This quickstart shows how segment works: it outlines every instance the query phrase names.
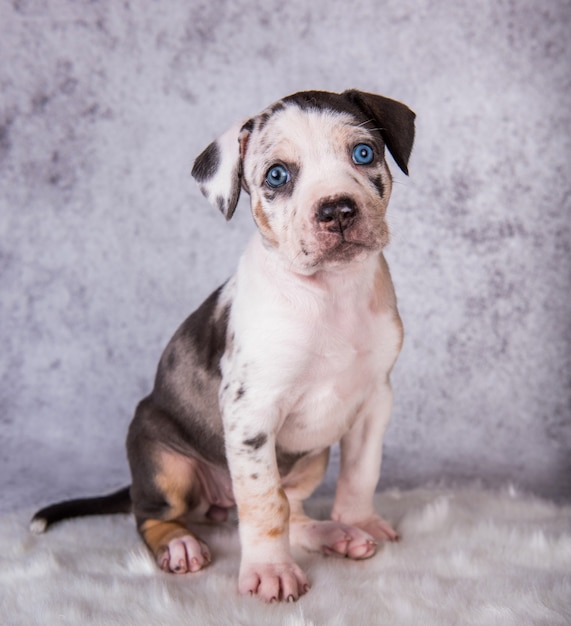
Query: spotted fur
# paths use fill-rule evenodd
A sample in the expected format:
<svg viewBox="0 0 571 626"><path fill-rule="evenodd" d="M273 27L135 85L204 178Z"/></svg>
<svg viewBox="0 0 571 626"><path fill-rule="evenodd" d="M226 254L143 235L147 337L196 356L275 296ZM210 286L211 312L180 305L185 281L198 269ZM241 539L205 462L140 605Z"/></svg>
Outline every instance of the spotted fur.
<svg viewBox="0 0 571 626"><path fill-rule="evenodd" d="M406 174L414 136L414 115L404 104L382 97L353 90L342 93L302 92L284 98L249 120L241 121L205 149L194 162L193 174L206 198L230 220L242 189L249 193L257 230L241 259L235 275L209 297L180 327L162 355L152 393L139 404L129 431L127 446L132 476L130 499L140 533L163 570L178 573L198 571L210 563L209 549L188 527L193 521L224 521L230 508L237 504L242 552L239 591L257 595L266 600L295 600L309 589L309 581L290 555L291 540L310 550L359 559L372 556L379 541L397 539L397 533L373 510L372 499L380 474L383 435L390 417L392 398L389 376L401 348L403 333L389 270L382 252L389 240L386 212L393 182L385 157L388 151ZM340 442L341 467L331 521L319 522L305 517L302 505L324 476L330 445ZM38 512L34 521L45 526L64 517L117 506L117 499L129 503L125 490L88 508L70 504ZM354 148L365 143L372 152L372 160L363 165L354 159ZM267 177L270 169L280 167L279 185Z"/></svg>

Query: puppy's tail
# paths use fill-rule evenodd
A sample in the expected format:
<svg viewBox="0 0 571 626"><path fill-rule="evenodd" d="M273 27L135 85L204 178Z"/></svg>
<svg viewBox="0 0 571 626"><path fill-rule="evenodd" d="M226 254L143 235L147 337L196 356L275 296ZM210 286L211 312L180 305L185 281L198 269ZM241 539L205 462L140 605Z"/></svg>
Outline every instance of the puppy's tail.
<svg viewBox="0 0 571 626"><path fill-rule="evenodd" d="M113 493L98 497L69 500L50 505L36 512L30 523L30 530L37 535L46 531L48 527L55 523L65 519L83 516L101 515L131 512L130 486L127 486Z"/></svg>

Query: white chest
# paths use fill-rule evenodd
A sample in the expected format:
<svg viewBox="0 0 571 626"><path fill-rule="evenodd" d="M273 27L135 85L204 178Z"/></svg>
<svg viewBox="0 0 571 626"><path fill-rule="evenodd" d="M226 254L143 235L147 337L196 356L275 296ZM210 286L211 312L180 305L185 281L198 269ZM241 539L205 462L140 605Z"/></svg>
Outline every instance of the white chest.
<svg viewBox="0 0 571 626"><path fill-rule="evenodd" d="M389 273L381 256L342 274L300 277L271 264L271 259L253 255L245 256L239 269L231 323L235 338L232 354L223 365L223 377L238 389L246 390L240 399L241 419L254 419L275 430L278 445L290 451L302 451L326 447L339 440L350 427L376 389L383 386L400 350L402 334Z"/></svg>
<svg viewBox="0 0 571 626"><path fill-rule="evenodd" d="M401 338L399 328L389 314L381 316L368 316L346 321L352 324L330 326L323 324L311 341L307 342L305 352L298 361L298 372L290 390L288 410L278 435L278 443L287 449L294 450L325 447L337 442L350 427L363 409L367 407L367 402L375 390L385 382L398 354Z"/></svg>

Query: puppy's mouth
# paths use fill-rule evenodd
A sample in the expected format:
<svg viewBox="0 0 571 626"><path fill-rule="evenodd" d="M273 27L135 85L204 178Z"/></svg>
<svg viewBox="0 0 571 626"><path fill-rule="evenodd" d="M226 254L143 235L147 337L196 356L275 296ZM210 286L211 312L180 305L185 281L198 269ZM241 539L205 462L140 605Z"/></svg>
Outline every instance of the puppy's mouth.
<svg viewBox="0 0 571 626"><path fill-rule="evenodd" d="M340 236L334 237L317 237L313 244L308 246L304 241L300 242L299 252L295 256L293 263L301 274L310 274L322 270L336 270L363 260L372 254L381 250L383 246L381 241L377 238L368 240L350 239Z"/></svg>
<svg viewBox="0 0 571 626"><path fill-rule="evenodd" d="M338 242L331 246L328 246L322 250L322 257L325 259L338 260L349 259L355 256L373 249L373 247L369 242L349 240L341 237Z"/></svg>
<svg viewBox="0 0 571 626"><path fill-rule="evenodd" d="M367 240L355 238L345 233L341 233L336 236L329 234L326 236L319 236L317 239L318 245L313 256L313 267L325 264L345 264L369 254L381 248L380 242L373 240Z"/></svg>

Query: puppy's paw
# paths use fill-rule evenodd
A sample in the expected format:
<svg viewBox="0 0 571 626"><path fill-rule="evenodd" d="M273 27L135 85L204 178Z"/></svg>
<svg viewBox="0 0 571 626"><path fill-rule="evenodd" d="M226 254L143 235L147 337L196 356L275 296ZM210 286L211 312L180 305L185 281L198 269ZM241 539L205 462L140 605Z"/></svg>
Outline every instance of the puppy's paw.
<svg viewBox="0 0 571 626"><path fill-rule="evenodd" d="M355 526L333 521L311 521L291 525L290 533L294 542L307 550L321 552L329 556L347 557L354 559L365 559L374 555L377 548L377 543L372 535Z"/></svg>
<svg viewBox="0 0 571 626"><path fill-rule="evenodd" d="M208 547L204 542L190 534L186 534L179 537L172 538L165 547L160 550L157 556L157 563L163 571L177 574L194 573L206 567L211 561L211 556Z"/></svg>
<svg viewBox="0 0 571 626"><path fill-rule="evenodd" d="M240 570L239 583L239 591L243 594L256 595L266 602L286 601L291 602L295 601L309 590L309 585L305 573L291 560L283 563L243 563Z"/></svg>
<svg viewBox="0 0 571 626"><path fill-rule="evenodd" d="M400 540L400 536L398 532L392 528L390 524L378 515L375 515L370 518L362 522L357 522L355 525L372 536L375 539L379 541L391 541L395 542Z"/></svg>

